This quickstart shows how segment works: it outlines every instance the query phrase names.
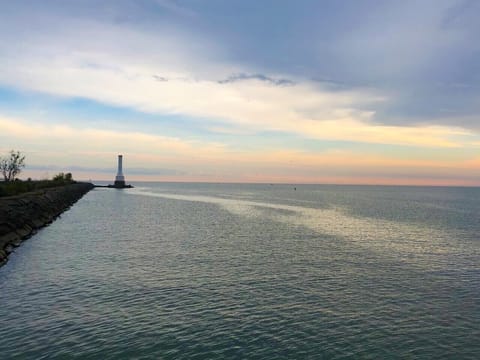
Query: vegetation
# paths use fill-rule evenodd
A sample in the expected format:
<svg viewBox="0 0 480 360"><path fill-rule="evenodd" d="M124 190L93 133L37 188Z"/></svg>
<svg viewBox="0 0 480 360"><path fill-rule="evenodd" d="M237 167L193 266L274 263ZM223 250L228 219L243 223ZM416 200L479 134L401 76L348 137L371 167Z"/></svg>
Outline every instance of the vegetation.
<svg viewBox="0 0 480 360"><path fill-rule="evenodd" d="M75 183L71 173L64 173L62 172L56 175L50 180L39 180L35 181L29 178L25 181L20 180L17 177L25 166L25 156L18 151L11 150L8 156L0 157L0 172L2 173L4 181L0 183L0 197L5 196L10 196L32 191L35 191L47 188L62 186Z"/></svg>
<svg viewBox="0 0 480 360"><path fill-rule="evenodd" d="M4 181L7 182L14 181L19 173L20 173L25 166L25 156L18 151L11 150L8 156L4 157L0 157L0 170L4 178Z"/></svg>
<svg viewBox="0 0 480 360"><path fill-rule="evenodd" d="M71 173L67 173L65 174L62 172L54 176L52 181L63 184L68 183L66 184L71 183L73 182L72 175Z"/></svg>
<svg viewBox="0 0 480 360"><path fill-rule="evenodd" d="M0 197L5 196L11 196L16 195L27 192L34 191L71 184L75 182L72 177L72 173L59 173L50 180L36 180L28 179L24 181L17 179L13 181L4 182L0 182Z"/></svg>

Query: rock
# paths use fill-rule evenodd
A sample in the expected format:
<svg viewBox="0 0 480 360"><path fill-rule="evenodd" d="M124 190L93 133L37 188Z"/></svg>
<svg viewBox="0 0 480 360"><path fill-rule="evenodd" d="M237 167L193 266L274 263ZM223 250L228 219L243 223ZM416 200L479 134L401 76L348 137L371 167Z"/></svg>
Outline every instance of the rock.
<svg viewBox="0 0 480 360"><path fill-rule="evenodd" d="M7 259L7 254L4 250L0 250L0 263Z"/></svg>
<svg viewBox="0 0 480 360"><path fill-rule="evenodd" d="M0 248L5 248L8 244L13 243L19 240L21 240L20 239L19 235L15 232L11 232L7 234L0 237Z"/></svg>
<svg viewBox="0 0 480 360"><path fill-rule="evenodd" d="M13 252L14 248L11 244L8 244L5 248L4 250L7 255L7 256L11 253Z"/></svg>
<svg viewBox="0 0 480 360"><path fill-rule="evenodd" d="M24 224L23 228L17 229L15 232L19 235L21 239L25 239L29 237L32 233L33 229L28 224Z"/></svg>
<svg viewBox="0 0 480 360"><path fill-rule="evenodd" d="M10 233L13 229L12 227L5 223L1 223L3 224L0 224L0 236ZM0 213L0 219L2 215Z"/></svg>

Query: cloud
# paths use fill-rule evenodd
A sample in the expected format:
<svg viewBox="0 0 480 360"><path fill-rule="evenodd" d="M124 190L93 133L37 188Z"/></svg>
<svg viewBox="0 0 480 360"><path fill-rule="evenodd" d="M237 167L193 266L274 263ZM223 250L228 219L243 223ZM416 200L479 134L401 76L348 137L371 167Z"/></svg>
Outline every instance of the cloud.
<svg viewBox="0 0 480 360"><path fill-rule="evenodd" d="M385 126L373 123L376 105L386 100L368 89L333 91L319 87L317 83L305 81L285 86L258 77L244 76L241 81L231 81L220 84L214 80L197 78L194 73L189 73L181 68L132 64L128 58L107 52L75 55L60 53L53 59L42 57L35 53L21 54L0 60L2 80L8 85L64 97L84 97L109 104L129 107L145 112L160 114L181 114L196 118L208 128L211 120L239 127L250 132L273 131L293 133L309 138L361 142L381 143L422 146L462 146L454 137L470 137L470 132L460 128L433 126ZM152 77L152 73L170 74L161 77L165 82Z"/></svg>
<svg viewBox="0 0 480 360"><path fill-rule="evenodd" d="M177 114L191 117L206 129L227 129L231 132L257 134L265 132L283 132L310 139L428 147L461 147L478 139L477 132L467 129L463 122L453 120L440 123L433 118L420 118L407 127L401 114L392 123L391 105L404 95L391 91L384 91L375 87L332 86L328 83L308 80L313 77L296 77L276 71L260 71L253 66L238 63L228 57L221 45L202 33L196 34L170 22L158 25L108 21L101 21L96 17L78 17L71 14L41 11L36 15L22 13L3 17L0 26L0 83L6 86L68 98L75 97L87 98L110 105L133 108L139 111L163 115ZM332 42L337 59L359 62L350 68L357 75L363 71L375 79L391 79L389 74L413 78L435 58L458 40L460 35L451 33L442 41L437 41L438 24L448 7L443 1L441 7L433 9L424 25L428 28L416 38L423 16L428 14L428 7L421 7L418 15L404 19L397 16L394 10L398 7L400 14L410 11L412 5L383 5L371 15L380 22L361 23L359 30L343 34L342 38ZM160 5L166 7L176 7L178 3L161 0ZM380 25L386 25L385 32L378 32ZM412 30L401 31L411 23ZM413 99L404 108L412 105ZM344 82L331 80L335 84Z"/></svg>
<svg viewBox="0 0 480 360"><path fill-rule="evenodd" d="M165 77L163 77L158 75L154 75L151 77L157 81L161 82L165 82L169 80Z"/></svg>
<svg viewBox="0 0 480 360"><path fill-rule="evenodd" d="M308 151L286 147L265 149L261 151L231 148L222 144L197 141L188 141L170 137L147 134L139 132L126 132L77 127L58 124L40 124L22 119L1 117L0 154L14 148L27 154L27 167L23 176L46 177L45 173L51 173L70 171L79 179L99 178L108 179L115 174L116 154L124 153L125 172L129 180L199 181L319 183L317 182L422 184L428 181L432 184L477 184L480 177L480 157L474 155L466 156L461 154L448 159L423 155L419 151L415 157L396 155L382 155L366 150L340 150Z"/></svg>
<svg viewBox="0 0 480 360"><path fill-rule="evenodd" d="M369 88L389 100L375 106L375 122L390 125L417 125L426 121L469 128L471 124L462 120L479 112L478 43L480 28L477 21L480 5L473 1L442 0L408 1L349 1L345 4L332 2L328 4L305 2L278 5L272 14L269 2L254 2L245 7L225 2L210 4L162 0L154 1L105 1L98 5L93 1L61 3L47 0L38 5L35 1L6 2L0 24L1 55L14 58L18 55L33 62L46 58L54 60L66 55L96 59L97 64L114 66L119 60L122 68L127 64L131 67L150 68L162 78L183 77L191 80L238 81L243 77L272 82L284 80L297 82L303 79L328 79L319 84L325 90ZM461 87L437 87L438 82L465 85ZM177 15L185 10L196 15L189 18ZM121 23L117 18L135 18ZM4 57L4 66L10 66ZM23 71L30 66L26 62Z"/></svg>
<svg viewBox="0 0 480 360"><path fill-rule="evenodd" d="M165 9L177 15L183 16L186 17L192 17L196 16L196 13L190 9L184 6L179 5L177 1L171 0L154 0L156 4Z"/></svg>
<svg viewBox="0 0 480 360"><path fill-rule="evenodd" d="M215 156L224 152L224 145L212 142L200 142L184 140L178 138L144 133L139 131L129 132L69 126L65 124L43 124L16 118L12 118L0 116L0 126L1 130L0 139L5 151L11 147L17 148L19 143L27 144L31 147L44 155L46 160L50 156L54 158L62 158L75 155L75 159L81 162L75 166L83 166L84 162L90 163L92 157L96 157L97 163L107 160L109 163L112 156L122 152L130 153L138 159L138 165L147 165L151 159L160 160L164 157L175 158L191 158L193 154L207 158ZM52 163L48 159L45 163Z"/></svg>
<svg viewBox="0 0 480 360"><path fill-rule="evenodd" d="M478 22L472 19L479 17L480 7L477 2L449 0L428 0L426 1L385 1L381 3L366 5L357 16L349 15L354 31L342 32L338 29L341 34L326 46L319 46L317 50L318 56L324 56L325 51L329 52L332 62L328 64L331 73L335 73L337 79L349 82L367 84L387 94L391 100L383 105L375 120L387 124L417 124L418 120L458 126L470 127L469 123L461 122L464 118L480 112L478 80L478 52L480 48L475 40L480 33ZM438 87L437 82L452 83L462 83L464 87ZM442 111L446 107L457 119L452 122L452 117Z"/></svg>
<svg viewBox="0 0 480 360"><path fill-rule="evenodd" d="M261 74L245 74L241 73L241 74L232 75L222 80L216 81L220 84L224 84L231 83L238 81L254 79L266 82L275 85L282 86L295 85L294 81L288 79L278 78L274 78Z"/></svg>

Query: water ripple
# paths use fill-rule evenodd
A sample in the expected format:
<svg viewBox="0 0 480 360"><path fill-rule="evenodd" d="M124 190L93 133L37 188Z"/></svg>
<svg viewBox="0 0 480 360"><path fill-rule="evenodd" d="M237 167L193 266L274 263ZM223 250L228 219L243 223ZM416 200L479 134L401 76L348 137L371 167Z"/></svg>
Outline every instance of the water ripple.
<svg viewBox="0 0 480 360"><path fill-rule="evenodd" d="M165 359L426 358L476 359L480 351L480 298L479 245L474 240L476 230L468 227L444 228L435 223L411 223L371 217L372 208L362 216L353 216L345 204L329 203L316 206L314 202L296 198L289 192L283 195L284 202L268 197L254 186L240 195L223 191L229 198L218 198L207 192L181 189L174 194L153 189L126 191L97 190L88 194L60 219L25 243L12 255L8 264L0 270L0 302L2 359L59 359L77 357L84 359ZM456 205L448 203L438 209L447 211Z"/></svg>

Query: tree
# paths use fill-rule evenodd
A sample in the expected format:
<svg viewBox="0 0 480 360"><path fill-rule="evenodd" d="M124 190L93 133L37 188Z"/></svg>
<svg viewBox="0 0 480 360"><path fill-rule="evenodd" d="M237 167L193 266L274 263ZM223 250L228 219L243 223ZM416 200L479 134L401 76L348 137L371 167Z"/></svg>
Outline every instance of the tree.
<svg viewBox="0 0 480 360"><path fill-rule="evenodd" d="M0 157L0 170L3 175L5 182L13 181L16 177L22 170L25 166L24 159L25 161L25 156L18 151L11 150L8 156L4 157Z"/></svg>
<svg viewBox="0 0 480 360"><path fill-rule="evenodd" d="M73 178L71 173L66 173L60 172L52 178L53 181L59 183L69 183L73 182Z"/></svg>
<svg viewBox="0 0 480 360"><path fill-rule="evenodd" d="M63 182L65 180L65 176L63 172L61 172L59 173L52 178L53 181L58 182Z"/></svg>

